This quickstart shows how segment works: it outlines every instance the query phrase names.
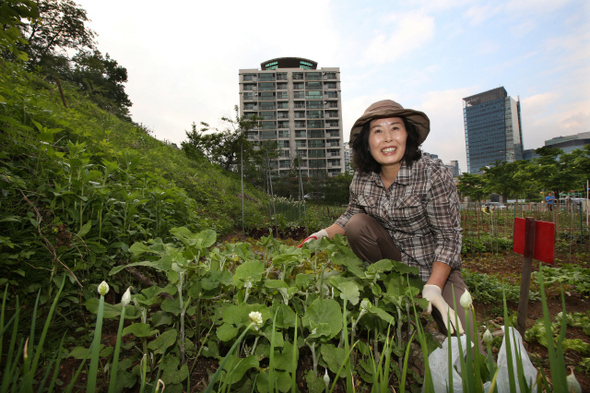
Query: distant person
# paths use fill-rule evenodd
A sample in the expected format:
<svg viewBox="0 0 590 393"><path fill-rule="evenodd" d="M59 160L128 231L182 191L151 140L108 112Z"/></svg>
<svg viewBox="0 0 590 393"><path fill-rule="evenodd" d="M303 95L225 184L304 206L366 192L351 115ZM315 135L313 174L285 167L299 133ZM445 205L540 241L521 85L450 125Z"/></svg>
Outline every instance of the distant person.
<svg viewBox="0 0 590 393"><path fill-rule="evenodd" d="M419 269L419 276L425 283L421 296L430 302L429 306L441 332L462 333L465 325L465 311L458 303L461 296L467 289L461 274L461 259L462 233L459 197L451 172L440 160L423 156L420 147L430 132L429 118L422 112L404 108L392 100L383 100L370 105L364 113L353 125L350 136L355 172L350 188L349 208L332 225L313 234L300 244L327 236L332 239L336 233L345 235L352 250L363 261L374 263L382 259L391 259ZM457 300L457 308L453 306L453 291ZM459 320L458 327L455 321L455 312Z"/></svg>
<svg viewBox="0 0 590 393"><path fill-rule="evenodd" d="M555 195L554 197L553 193L548 193L550 194L546 197L546 201L547 205L549 211L553 211L553 209L555 202Z"/></svg>

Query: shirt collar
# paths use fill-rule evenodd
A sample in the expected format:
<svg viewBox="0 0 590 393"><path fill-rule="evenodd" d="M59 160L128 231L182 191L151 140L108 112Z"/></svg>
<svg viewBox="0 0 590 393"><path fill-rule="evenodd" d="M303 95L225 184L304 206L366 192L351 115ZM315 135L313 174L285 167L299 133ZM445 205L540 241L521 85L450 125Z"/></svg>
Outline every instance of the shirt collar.
<svg viewBox="0 0 590 393"><path fill-rule="evenodd" d="M411 166L408 166L404 159L401 165L400 169L396 178L394 182L403 185L408 185L411 180ZM382 186L383 184L381 177L379 173L371 172L369 176L371 181L378 185Z"/></svg>

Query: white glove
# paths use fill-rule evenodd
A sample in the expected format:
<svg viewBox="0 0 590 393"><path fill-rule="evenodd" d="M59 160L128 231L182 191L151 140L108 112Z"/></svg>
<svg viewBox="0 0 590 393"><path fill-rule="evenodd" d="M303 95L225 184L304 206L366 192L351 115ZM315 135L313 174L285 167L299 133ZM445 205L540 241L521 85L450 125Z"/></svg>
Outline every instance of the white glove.
<svg viewBox="0 0 590 393"><path fill-rule="evenodd" d="M319 240L324 237L328 236L328 234L325 229L323 229L319 231L310 235L310 236L303 240L301 244L298 245L298 248L300 248L304 245L303 244L310 242L312 240Z"/></svg>
<svg viewBox="0 0 590 393"><path fill-rule="evenodd" d="M448 304L442 296L442 291L440 287L436 285L427 284L423 286L422 297L430 301L426 311L430 314L432 310L432 306L436 307L441 314L445 327L453 334L458 330L459 334L465 334L460 320L456 318L454 310L450 308ZM456 323L458 323L458 329L455 328Z"/></svg>

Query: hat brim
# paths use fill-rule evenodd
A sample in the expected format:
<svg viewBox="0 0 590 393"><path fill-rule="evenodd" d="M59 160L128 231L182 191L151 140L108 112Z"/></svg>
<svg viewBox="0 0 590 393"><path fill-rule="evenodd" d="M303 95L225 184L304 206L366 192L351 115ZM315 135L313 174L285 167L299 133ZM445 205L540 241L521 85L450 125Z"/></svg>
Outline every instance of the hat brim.
<svg viewBox="0 0 590 393"><path fill-rule="evenodd" d="M421 145L426 139L430 130L430 120L424 112L408 109L384 108L378 110L363 114L354 124L351 130L349 140L352 141L353 137L361 132L364 125L372 120L391 117L403 117L408 119L416 126L418 133L418 145Z"/></svg>

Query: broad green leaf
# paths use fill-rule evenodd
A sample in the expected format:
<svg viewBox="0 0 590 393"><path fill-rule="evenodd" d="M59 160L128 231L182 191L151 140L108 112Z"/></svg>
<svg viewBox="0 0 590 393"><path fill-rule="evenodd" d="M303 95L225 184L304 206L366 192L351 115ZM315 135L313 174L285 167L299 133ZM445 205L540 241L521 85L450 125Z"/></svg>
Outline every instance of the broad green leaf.
<svg viewBox="0 0 590 393"><path fill-rule="evenodd" d="M341 366L346 360L346 354L344 348L335 347L335 345L331 343L325 343L320 346L320 351L322 358L326 363L328 367L334 374L337 373ZM345 376L341 372L341 377Z"/></svg>
<svg viewBox="0 0 590 393"><path fill-rule="evenodd" d="M143 243L139 242L135 242L130 248L129 246L129 252L130 252L136 255L139 255L143 253L155 253L155 251L153 250L148 246Z"/></svg>
<svg viewBox="0 0 590 393"><path fill-rule="evenodd" d="M236 286L240 288L245 285L251 285L253 286L261 280L264 273L264 266L261 262L253 260L255 261L248 261L239 266L236 270L233 278Z"/></svg>
<svg viewBox="0 0 590 393"><path fill-rule="evenodd" d="M85 223L77 234L77 236L81 238L85 236L90 230L92 226L92 222L90 219L86 224Z"/></svg>
<svg viewBox="0 0 590 393"><path fill-rule="evenodd" d="M295 326L295 318L297 318L296 314L292 308L282 303L277 303L276 307L272 311L272 315L276 314L276 319L275 324L277 328L281 329L286 328L290 328Z"/></svg>
<svg viewBox="0 0 590 393"><path fill-rule="evenodd" d="M148 349L152 350L157 354L161 354L165 353L166 349L171 346L175 344L177 339L178 333L175 329L170 329L159 335L155 340L151 341L148 345Z"/></svg>
<svg viewBox="0 0 590 393"><path fill-rule="evenodd" d="M180 301L179 297L174 297L176 298L172 299L167 298L162 301L161 308L163 311L168 312L174 315L178 316L181 312Z"/></svg>
<svg viewBox="0 0 590 393"><path fill-rule="evenodd" d="M352 281L348 280L349 281L344 281L339 284L337 288L341 291L340 297L344 300L345 298L354 306L358 304L360 299L360 290L358 284Z"/></svg>
<svg viewBox="0 0 590 393"><path fill-rule="evenodd" d="M325 299L318 298L307 309L302 321L303 326L310 329L313 323L318 328L320 324L325 323L329 325L330 333L328 338L333 338L342 330L342 315L340 305L335 300L331 299L323 300Z"/></svg>
<svg viewBox="0 0 590 393"><path fill-rule="evenodd" d="M149 324L143 323L134 323L123 329L122 335L124 336L128 334L132 334L137 337L148 337L158 333L158 330L152 330Z"/></svg>
<svg viewBox="0 0 590 393"><path fill-rule="evenodd" d="M313 370L309 370L305 375L305 381L306 379L307 386L309 393L323 393L325 390L325 384L323 380L323 377L321 376L316 377Z"/></svg>
<svg viewBox="0 0 590 393"><path fill-rule="evenodd" d="M297 371L293 369L293 351L296 350L297 351L295 363L295 368L297 368L298 362L298 348L294 347L292 343L285 341L282 348L276 348L275 351L274 364L276 369L281 370L292 372Z"/></svg>
<svg viewBox="0 0 590 393"><path fill-rule="evenodd" d="M67 357L72 357L79 360L83 359L89 356L90 350L89 348L79 347L74 347L70 352Z"/></svg>
<svg viewBox="0 0 590 393"><path fill-rule="evenodd" d="M138 266L149 267L154 268L160 271L168 271L171 267L171 260L170 256L163 256L162 258L156 261L146 261L138 262L120 266L113 267L109 273L109 275L113 275L119 272L127 267L134 267Z"/></svg>
<svg viewBox="0 0 590 393"><path fill-rule="evenodd" d="M105 302L104 306L103 317L106 319L110 319L118 317L121 315L122 307L121 302L114 305ZM98 310L99 298L91 298L86 301L85 305L88 310L94 314L98 314ZM126 309L126 318L134 318L137 314L135 306L128 305Z"/></svg>
<svg viewBox="0 0 590 393"><path fill-rule="evenodd" d="M370 305L368 309L369 312L375 315L376 315L385 321L391 324L395 324L395 318L382 309L373 305Z"/></svg>
<svg viewBox="0 0 590 393"><path fill-rule="evenodd" d="M231 355L224 367L224 369L227 373L227 382L231 384L235 383L241 380L244 375L248 370L252 368L259 367L259 362L256 356L252 355L248 357L244 358L240 358L234 355Z"/></svg>
<svg viewBox="0 0 590 393"><path fill-rule="evenodd" d="M282 280L268 279L264 281L264 286L267 288L272 288L270 289L277 288L289 288L288 284L284 281Z"/></svg>
<svg viewBox="0 0 590 393"><path fill-rule="evenodd" d="M274 385L280 392L285 393L289 392L291 389L291 376L288 372L280 370L275 370L275 378ZM256 380L256 388L259 393L269 393L269 373L267 369L263 372L258 373Z"/></svg>
<svg viewBox="0 0 590 393"><path fill-rule="evenodd" d="M170 354L164 358L162 366L162 376L161 378L166 385L166 390L167 392L170 385L177 385L184 381L188 376L188 365L186 364L179 369L177 368L180 364L180 359L176 356ZM182 391L182 386L179 390Z"/></svg>
<svg viewBox="0 0 590 393"><path fill-rule="evenodd" d="M300 289L305 289L314 284L315 280L315 275L301 273L296 275L295 280L297 287L302 288Z"/></svg>
<svg viewBox="0 0 590 393"><path fill-rule="evenodd" d="M222 341L228 341L233 339L237 336L239 332L239 328L233 326L233 325L229 323L225 323L223 324L217 328L217 337Z"/></svg>

